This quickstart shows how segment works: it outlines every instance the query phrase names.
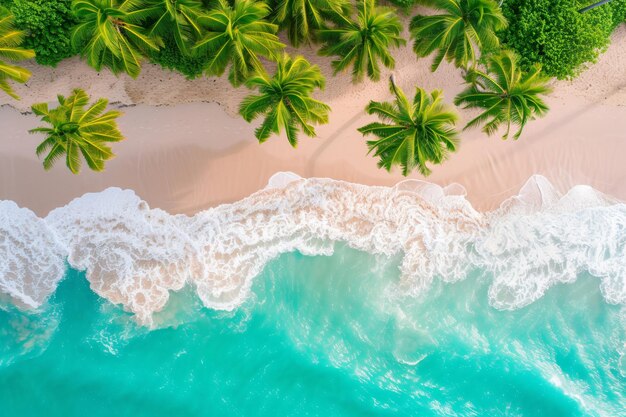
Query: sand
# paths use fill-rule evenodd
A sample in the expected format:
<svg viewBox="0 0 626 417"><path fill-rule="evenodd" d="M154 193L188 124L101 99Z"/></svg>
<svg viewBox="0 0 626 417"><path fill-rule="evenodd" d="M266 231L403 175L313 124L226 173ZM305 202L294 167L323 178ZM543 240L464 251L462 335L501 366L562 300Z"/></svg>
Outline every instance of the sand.
<svg viewBox="0 0 626 417"><path fill-rule="evenodd" d="M13 200L41 215L87 192L100 191L111 186L133 189L152 206L162 208L170 212L191 214L208 207L238 200L265 186L270 176L279 171L292 171L304 177L326 177L373 185L392 185L404 179L397 170L390 173L377 168L375 159L367 154L365 141L355 128L374 120L363 111L369 100L391 99L385 79L393 72L399 85L410 93L416 85L429 90L442 88L448 102L463 88L460 71L444 63L436 73L430 73L430 59L417 60L408 45L395 51L396 69L383 73L381 82L352 85L348 74L331 77L330 59L316 56L313 49L298 51L320 66L327 78L327 88L316 96L332 106L329 124L318 128L318 138L312 139L302 136L297 149L292 149L284 137L275 137L260 146L253 135L255 124L248 124L236 115L239 102L248 92L245 88L233 89L225 79L205 78L191 80L147 63L138 79L96 72L76 58L64 61L55 69L30 65L34 75L29 83L16 89L23 99L18 102L0 96L0 121L4 129L0 146L0 198ZM428 180L441 185L460 182L467 190L468 198L478 210L494 209L506 198L515 194L532 174L543 174L563 192L575 184L588 184L607 194L626 200L626 46L626 26L615 31L609 50L574 81L554 81L554 91L547 100L552 110L545 118L529 123L521 139L517 141L488 137L478 130L464 131L459 151L441 166L436 166ZM47 173L33 151L41 138L27 134L26 130L37 125L36 117L24 113L34 102L53 101L57 93L67 94L78 86L95 97L107 97L125 112L119 123L128 140L113 146L117 156L103 173L83 172L75 177L61 164ZM472 115L462 111L462 122ZM424 179L415 172L410 178Z"/></svg>

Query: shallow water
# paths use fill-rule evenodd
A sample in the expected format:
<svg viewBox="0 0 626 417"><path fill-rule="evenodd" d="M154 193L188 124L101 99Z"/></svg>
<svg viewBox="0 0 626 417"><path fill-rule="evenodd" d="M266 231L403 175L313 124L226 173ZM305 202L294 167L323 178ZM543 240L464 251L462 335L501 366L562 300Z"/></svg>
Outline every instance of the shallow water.
<svg viewBox="0 0 626 417"><path fill-rule="evenodd" d="M562 195L543 177L533 176L523 188L494 212L478 213L465 198L461 185L443 187L411 179L394 187L371 187L326 179L305 179L283 172L273 177L267 188L243 200L188 216L176 216L149 206L130 190L111 189L83 196L41 218L10 201L0 201L0 417L49 416L409 416L626 417L626 205L586 186L577 186Z"/></svg>
<svg viewBox="0 0 626 417"><path fill-rule="evenodd" d="M626 340L624 307L606 303L595 279L582 274L574 284L558 284L531 305L512 311L500 311L488 304L488 287L493 278L474 269L465 280L450 284L439 281L418 297L407 297L399 290L401 257L374 256L338 244L332 257L286 253L268 264L258 277L245 304L230 313L203 308L194 291L185 289L173 295L165 309L154 316L154 329L137 325L130 315L90 291L84 274L71 269L46 305L38 312L21 312L10 306L0 313L0 415L5 416L312 416L623 416L626 405L626 366L622 357Z"/></svg>

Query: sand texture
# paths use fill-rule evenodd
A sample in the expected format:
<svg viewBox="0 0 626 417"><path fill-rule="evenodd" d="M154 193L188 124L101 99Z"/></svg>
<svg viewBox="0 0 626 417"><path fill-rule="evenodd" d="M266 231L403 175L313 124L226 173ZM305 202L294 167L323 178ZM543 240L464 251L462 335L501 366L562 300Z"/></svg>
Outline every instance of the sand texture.
<svg viewBox="0 0 626 417"><path fill-rule="evenodd" d="M100 191L110 186L133 189L152 206L174 213L191 213L226 202L236 201L265 186L272 174L281 171L292 171L304 177L326 177L372 185L392 185L404 179L397 170L389 173L376 167L376 159L368 155L365 141L355 129L375 119L365 114L364 109L369 100L391 100L386 80L393 72L398 84L411 94L416 85L429 90L441 88L448 102L463 89L461 72L445 62L435 74L430 72L430 59L417 59L408 45L395 51L396 67L393 71L384 71L380 83L366 82L353 86L349 73L331 77L330 59L316 56L313 49L297 51L320 66L327 78L326 89L315 96L332 106L329 124L318 128L318 138L311 139L302 135L297 149L292 149L284 137L275 137L260 146L252 134L256 124L249 124L236 115L239 103L248 92L245 88L233 89L225 79L205 78L191 80L147 63L137 80L104 72L98 73L76 58L63 62L55 69L31 65L33 76L29 84L15 88L23 100L16 102L1 96L0 121L3 131L0 147L0 199L9 199L34 210L41 215L87 192ZM614 35L608 51L578 78L572 81L554 81L554 91L548 99L551 110L545 118L529 123L521 139L502 141L499 136L488 137L477 129L463 132L459 151L441 166L436 166L428 180L443 185L458 182L467 189L468 198L478 210L494 209L506 198L515 194L532 174L542 174L560 189L565 190L576 184L588 184L607 194L626 200L626 27L622 26ZM53 101L57 93L67 94L79 86L95 97L107 97L125 112L119 123L128 140L113 146L118 157L108 163L105 173L95 173L85 170L78 176L71 175L62 163L47 173L35 155L35 148L41 138L25 132L38 124L34 116L24 113L34 102ZM462 123L472 115L462 111ZM424 179L415 172L410 178Z"/></svg>

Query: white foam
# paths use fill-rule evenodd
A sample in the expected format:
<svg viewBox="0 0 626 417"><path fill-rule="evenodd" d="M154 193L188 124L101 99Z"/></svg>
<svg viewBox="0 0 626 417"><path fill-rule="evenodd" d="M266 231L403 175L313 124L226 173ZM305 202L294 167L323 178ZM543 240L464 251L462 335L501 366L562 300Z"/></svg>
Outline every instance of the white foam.
<svg viewBox="0 0 626 417"><path fill-rule="evenodd" d="M151 209L131 191L114 188L110 188L100 193L85 194L64 207L54 210L47 216L46 221L62 240L68 249L68 261L72 268L86 271L93 290L100 295L136 314L140 322L149 322L152 312L161 310L167 302L170 291L180 290L186 283L204 274L202 264L198 263L194 243L179 226L179 216L173 216L161 210Z"/></svg>
<svg viewBox="0 0 626 417"><path fill-rule="evenodd" d="M152 209L131 191L114 188L83 196L50 213L45 221L7 201L0 206L0 231L15 242L0 248L6 259L15 259L0 269L0 291L33 308L45 301L63 275L60 266L65 256L74 269L85 270L94 292L136 314L139 322L150 323L152 314L166 306L170 292L191 284L206 307L230 310L240 305L248 296L253 280L269 261L284 252L297 250L308 255L332 255L334 241L341 241L356 249L390 256L403 253L400 289L409 294L422 294L436 278L452 282L465 278L474 267L494 276L489 295L492 306L502 309L521 308L542 296L554 284L574 281L583 270L601 279L600 289L609 303L626 303L626 205L618 204L589 187L577 186L562 197L543 176L532 177L517 196L505 201L499 210L484 214L475 211L465 198L465 189L456 183L444 188L423 181L409 180L392 187L373 187L326 179L303 179L292 173L275 174L266 188L240 201L207 210L190 217L171 215L159 209Z"/></svg>
<svg viewBox="0 0 626 417"><path fill-rule="evenodd" d="M0 293L8 295L17 306L23 308L37 308L49 297L65 274L65 260L67 253L45 222L28 209L20 208L12 201L0 201Z"/></svg>

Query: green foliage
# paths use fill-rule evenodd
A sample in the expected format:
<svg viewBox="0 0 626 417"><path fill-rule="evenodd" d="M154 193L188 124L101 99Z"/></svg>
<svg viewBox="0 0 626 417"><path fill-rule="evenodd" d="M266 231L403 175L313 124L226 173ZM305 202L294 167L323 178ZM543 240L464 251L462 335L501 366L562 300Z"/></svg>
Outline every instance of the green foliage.
<svg viewBox="0 0 626 417"><path fill-rule="evenodd" d="M503 5L503 12L509 22L509 27L500 34L502 42L519 53L522 65L527 68L536 63L540 63L545 74L563 79L577 76L587 63L593 63L610 42L610 34L618 22L622 21L626 13L625 0L617 0L582 14L577 11L582 7L588 5L592 1L560 0L506 0Z"/></svg>
<svg viewBox="0 0 626 417"><path fill-rule="evenodd" d="M274 59L282 52L285 45L281 43L276 35L278 29L277 25L269 23L264 19L271 13L265 2L251 0L234 0L233 7L225 0L220 0L218 6L207 14L200 17L199 22L204 29L203 36L193 49L196 53L207 54L211 57L206 64L205 69L209 75L221 76L230 64L229 81L235 86L239 86L254 74L265 72L259 57Z"/></svg>
<svg viewBox="0 0 626 417"><path fill-rule="evenodd" d="M99 71L104 67L108 67L115 75L124 72L135 78L139 75L141 68L140 62L149 52L158 50L162 43L161 39L155 35L149 33L143 25L149 13L148 4L142 0L73 0L72 9L80 23L73 30L71 40L73 46L79 49L82 56L87 58L87 63Z"/></svg>
<svg viewBox="0 0 626 417"><path fill-rule="evenodd" d="M489 135L494 134L502 125L506 125L506 130L502 138L507 140L513 124L520 126L513 138L518 139L526 123L537 116L541 117L547 113L548 109L541 96L551 92L548 84L549 78L542 75L538 64L526 72L519 67L517 55L511 51L503 50L499 54L490 56L487 60L486 71L474 69L468 72L466 79L470 86L456 97L455 104L466 106L463 108L477 108L484 111L468 123L466 128L483 124L483 131Z"/></svg>
<svg viewBox="0 0 626 417"><path fill-rule="evenodd" d="M371 101L366 108L367 114L375 114L386 123L374 122L357 129L364 135L372 134L379 139L366 142L370 151L380 158L378 165L390 171L394 165L402 166L402 175L407 176L413 169L417 169L422 175L427 176L432 172L426 163L440 164L448 157L449 153L455 151L458 140L458 133L454 126L458 118L457 114L443 103L443 96L440 90L436 90L429 94L420 88L416 88L416 93L411 104L402 90L397 87L391 77L390 82L390 89L395 98L394 102L379 102Z"/></svg>
<svg viewBox="0 0 626 417"><path fill-rule="evenodd" d="M349 9L350 3L346 0L272 0L272 16L274 20L279 26L281 30L286 30L289 39L292 45L297 47L303 44L318 41L317 31L326 27L328 21L335 19L337 15L342 15L349 14Z"/></svg>
<svg viewBox="0 0 626 417"><path fill-rule="evenodd" d="M352 65L353 82L360 82L366 73L369 78L376 81L380 79L380 61L385 67L393 69L396 63L390 52L390 48L404 45L405 41L401 36L402 27L398 18L392 9L376 6L375 0L360 0L357 5L358 13L355 21L343 15L335 28L323 29L319 33L324 45L319 51L321 55L339 57L331 63L335 74Z"/></svg>
<svg viewBox="0 0 626 417"><path fill-rule="evenodd" d="M34 58L34 51L25 49L20 46L24 38L24 33L15 27L14 17L8 9L0 6L0 89L14 98L20 98L14 93L9 81L24 83L29 79L31 75L30 71L18 66L5 62L6 61L17 61Z"/></svg>
<svg viewBox="0 0 626 417"><path fill-rule="evenodd" d="M458 67L466 67L470 64L475 62L480 50L484 52L496 49L500 44L495 32L506 27L507 23L498 6L494 0L432 0L432 6L443 13L432 15L418 15L413 18L410 28L412 37L414 41L414 51L419 57L424 57L436 52L431 70L435 71L444 58L449 62L453 62Z"/></svg>
<svg viewBox="0 0 626 417"><path fill-rule="evenodd" d="M9 7L15 16L15 22L18 28L25 31L27 35L22 46L35 50L37 64L55 66L60 61L75 54L70 44L71 30L76 21L71 12L71 0L13 0Z"/></svg>
<svg viewBox="0 0 626 417"><path fill-rule="evenodd" d="M80 153L93 171L104 171L104 162L115 157L108 143L118 142L124 139L117 127L116 119L122 114L118 111L110 111L104 112L109 102L105 99L99 99L89 107L89 97L83 90L75 89L69 97L58 96L59 105L53 109L49 109L47 103L40 103L32 106L32 111L51 127L39 127L28 131L32 133L44 133L47 137L36 149L37 157L47 154L43 162L44 169L48 170L65 155L66 164L72 173L79 174L81 167Z"/></svg>
<svg viewBox="0 0 626 417"><path fill-rule="evenodd" d="M258 88L260 94L247 96L241 103L239 112L248 123L260 116L264 116L264 122L256 129L255 134L260 143L264 142L273 134L279 134L284 130L290 143L293 147L297 146L297 135L299 130L303 131L308 137L315 137L316 133L312 124L323 124L328 122L329 106L310 97L316 88L323 89L325 80L318 66L313 66L301 56L291 58L286 54L278 61L276 72L271 78L265 74L260 74L249 79L245 84L250 88Z"/></svg>
<svg viewBox="0 0 626 417"><path fill-rule="evenodd" d="M161 67L176 71L182 74L189 79L197 78L203 74L205 65L209 58L205 55L195 55L189 56L181 52L176 42L171 35L166 35L163 39L164 46L157 51L151 51L149 55L150 61L161 66Z"/></svg>
<svg viewBox="0 0 626 417"><path fill-rule="evenodd" d="M611 11L612 16L613 26L616 27L620 24L626 22L626 0L612 0L611 2L606 4L606 5Z"/></svg>
<svg viewBox="0 0 626 417"><path fill-rule="evenodd" d="M147 0L146 9L145 13L151 17L153 21L148 32L148 36L158 36L163 37L168 35L174 39L179 50L185 55L189 55L189 46L196 41L200 33L200 28L198 22L198 18L203 13L202 4L199 0Z"/></svg>

